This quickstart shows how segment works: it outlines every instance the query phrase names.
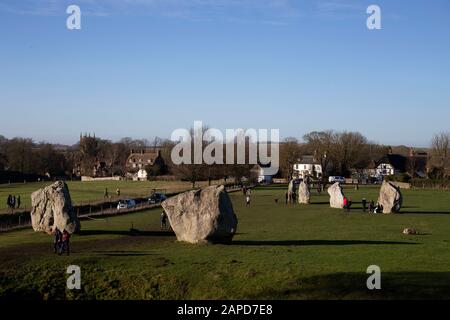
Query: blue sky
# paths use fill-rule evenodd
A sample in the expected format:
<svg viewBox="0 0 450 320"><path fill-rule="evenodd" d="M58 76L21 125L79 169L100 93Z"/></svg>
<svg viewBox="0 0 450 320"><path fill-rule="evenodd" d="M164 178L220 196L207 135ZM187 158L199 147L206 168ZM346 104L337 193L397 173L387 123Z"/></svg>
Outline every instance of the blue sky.
<svg viewBox="0 0 450 320"><path fill-rule="evenodd" d="M434 132L450 130L450 2L446 0L388 0L357 1L331 0L165 0L0 0L0 134L10 137L21 136L53 142L75 143L80 132L95 132L97 136L114 140L126 136L150 139L155 136L169 138L175 128L190 128L196 119L216 128L279 128L282 137L294 136L300 138L309 131L326 129L357 130L378 143L427 146ZM66 9L69 4L78 4L82 11L82 29L77 31L66 30ZM370 31L366 28L366 9L369 4L378 4L382 11L382 30Z"/></svg>

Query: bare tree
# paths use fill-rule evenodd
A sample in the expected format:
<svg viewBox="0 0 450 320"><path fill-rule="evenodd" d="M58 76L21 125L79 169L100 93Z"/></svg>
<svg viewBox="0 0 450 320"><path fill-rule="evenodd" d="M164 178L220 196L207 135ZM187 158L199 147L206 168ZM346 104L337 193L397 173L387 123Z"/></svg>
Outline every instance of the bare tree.
<svg viewBox="0 0 450 320"><path fill-rule="evenodd" d="M334 146L333 150L332 155L335 161L335 168L340 175L345 176L349 173L349 169L353 167L356 163L360 156L363 151L363 147L367 144L367 140L363 135L358 132L344 132L340 133L334 133Z"/></svg>
<svg viewBox="0 0 450 320"><path fill-rule="evenodd" d="M306 150L314 155L316 161L320 163L323 172L322 179L325 185L328 178L328 170L331 165L335 133L331 130L326 131L318 132L315 131L307 134L302 138L306 144Z"/></svg>
<svg viewBox="0 0 450 320"><path fill-rule="evenodd" d="M432 140L431 146L432 150L431 159L431 163L437 170L437 174L439 178L444 178L447 176L449 167L450 167L450 162L449 158L450 154L450 133L441 132L443 133L435 134Z"/></svg>
<svg viewBox="0 0 450 320"><path fill-rule="evenodd" d="M21 173L33 173L35 168L35 163L33 155L34 142L30 139L20 138L15 138L10 140L6 148L7 159L8 157L9 170L17 171Z"/></svg>
<svg viewBox="0 0 450 320"><path fill-rule="evenodd" d="M292 179L294 171L294 165L298 162L302 155L302 150L298 140L295 138L290 137L286 138L282 144L280 144L280 163L283 174L287 179Z"/></svg>

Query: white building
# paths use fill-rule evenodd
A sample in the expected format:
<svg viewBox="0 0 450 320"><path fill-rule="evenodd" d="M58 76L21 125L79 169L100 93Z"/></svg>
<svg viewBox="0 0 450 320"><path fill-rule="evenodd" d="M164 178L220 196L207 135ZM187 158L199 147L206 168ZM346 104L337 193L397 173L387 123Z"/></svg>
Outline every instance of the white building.
<svg viewBox="0 0 450 320"><path fill-rule="evenodd" d="M133 180L138 181L147 181L148 175L146 170L142 169L141 169L135 174L137 175L135 175Z"/></svg>
<svg viewBox="0 0 450 320"><path fill-rule="evenodd" d="M375 176L377 177L381 177L395 175L396 172L394 167L391 164L387 163L382 163L378 165L376 169L376 173Z"/></svg>
<svg viewBox="0 0 450 320"><path fill-rule="evenodd" d="M407 159L405 156L397 154L388 154L378 161L376 169L376 177L382 178L386 176L390 176L395 175L399 173L406 172L407 163Z"/></svg>
<svg viewBox="0 0 450 320"><path fill-rule="evenodd" d="M304 178L307 176L309 176L313 178L321 178L323 174L323 172L322 167L320 163L314 159L314 156L303 156L301 160L300 158L298 163L294 165L294 171L293 178Z"/></svg>

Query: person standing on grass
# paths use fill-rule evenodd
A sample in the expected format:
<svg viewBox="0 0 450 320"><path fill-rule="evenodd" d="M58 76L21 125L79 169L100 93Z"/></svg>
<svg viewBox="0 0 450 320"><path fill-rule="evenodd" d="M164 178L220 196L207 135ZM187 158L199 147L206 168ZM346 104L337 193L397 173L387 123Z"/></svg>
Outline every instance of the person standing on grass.
<svg viewBox="0 0 450 320"><path fill-rule="evenodd" d="M16 204L16 197L13 195L11 198L11 208L14 213L14 209Z"/></svg>
<svg viewBox="0 0 450 320"><path fill-rule="evenodd" d="M166 213L164 210L161 214L160 218L161 226L161 230L167 230L167 218L168 218Z"/></svg>
<svg viewBox="0 0 450 320"><path fill-rule="evenodd" d="M365 213L367 209L367 202L366 198L363 198L362 200L363 212Z"/></svg>
<svg viewBox="0 0 450 320"><path fill-rule="evenodd" d="M53 233L54 233L54 254L59 253L60 249L61 242L62 238L62 233L58 230L60 229L56 228L55 229Z"/></svg>
<svg viewBox="0 0 450 320"><path fill-rule="evenodd" d="M17 209L20 209L21 203L21 199L20 194L17 198Z"/></svg>
<svg viewBox="0 0 450 320"><path fill-rule="evenodd" d="M347 204L347 211L349 214L351 209L352 203L352 197L350 197Z"/></svg>
<svg viewBox="0 0 450 320"><path fill-rule="evenodd" d="M372 199L370 203L369 204L369 208L368 206L369 213L374 213L375 207L374 201Z"/></svg>
<svg viewBox="0 0 450 320"><path fill-rule="evenodd" d="M69 257L70 253L70 235L65 229L62 234L61 240L61 244L60 248L59 255L62 255L65 251Z"/></svg>
<svg viewBox="0 0 450 320"><path fill-rule="evenodd" d="M285 196L285 200L286 206L289 202L289 195L287 191L286 191Z"/></svg>
<svg viewBox="0 0 450 320"><path fill-rule="evenodd" d="M109 198L109 193L107 188L105 188L104 197L105 198Z"/></svg>
<svg viewBox="0 0 450 320"><path fill-rule="evenodd" d="M249 192L247 192L246 199L246 206L250 206L251 202L251 193Z"/></svg>
<svg viewBox="0 0 450 320"><path fill-rule="evenodd" d="M343 209L346 210L347 210L348 205L348 201L347 197L344 197L343 204Z"/></svg>
<svg viewBox="0 0 450 320"><path fill-rule="evenodd" d="M9 193L7 200L7 204L8 208L11 208L11 203L12 197Z"/></svg>

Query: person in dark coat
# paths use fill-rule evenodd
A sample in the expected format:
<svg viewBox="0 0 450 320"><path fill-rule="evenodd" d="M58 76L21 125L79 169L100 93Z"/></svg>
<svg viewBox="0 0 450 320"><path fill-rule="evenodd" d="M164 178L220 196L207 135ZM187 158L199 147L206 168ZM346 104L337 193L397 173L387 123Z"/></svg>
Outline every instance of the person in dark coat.
<svg viewBox="0 0 450 320"><path fill-rule="evenodd" d="M16 197L14 196L12 196L11 201L11 208L14 209L16 204Z"/></svg>
<svg viewBox="0 0 450 320"><path fill-rule="evenodd" d="M59 249L59 255L61 255L65 252L68 254L66 255L70 255L70 234L65 230L64 230L61 237L61 244Z"/></svg>
<svg viewBox="0 0 450 320"><path fill-rule="evenodd" d="M21 205L21 199L20 194L17 198L17 208L19 209Z"/></svg>
<svg viewBox="0 0 450 320"><path fill-rule="evenodd" d="M165 230L169 229L167 227L167 221L168 217L165 211L164 210L161 214L160 218L161 226L161 230Z"/></svg>
<svg viewBox="0 0 450 320"><path fill-rule="evenodd" d="M366 198L363 198L362 200L363 212L366 212L367 208L367 202Z"/></svg>
<svg viewBox="0 0 450 320"><path fill-rule="evenodd" d="M55 227L54 236L54 254L59 253L60 249L60 247L62 239L62 234L57 227L56 229Z"/></svg>
<svg viewBox="0 0 450 320"><path fill-rule="evenodd" d="M8 208L11 208L12 198L12 197L9 193L7 200L7 204Z"/></svg>
<svg viewBox="0 0 450 320"><path fill-rule="evenodd" d="M371 202L369 204L369 213L374 213L375 207L374 201L372 199Z"/></svg>

